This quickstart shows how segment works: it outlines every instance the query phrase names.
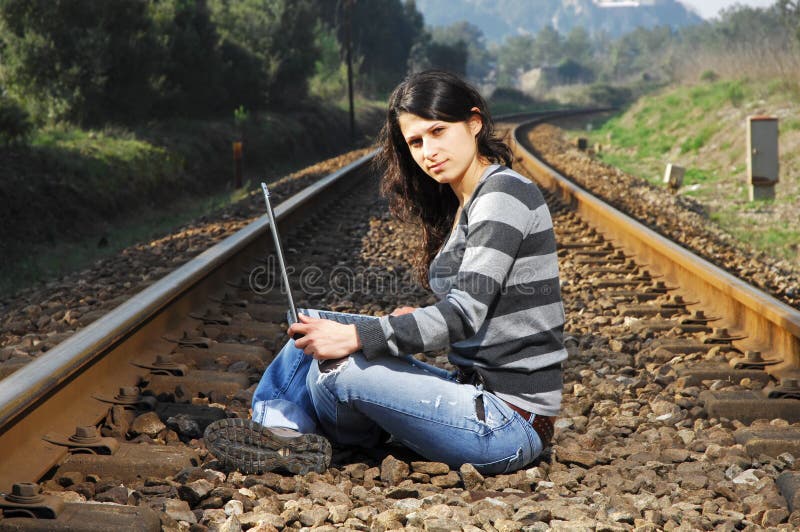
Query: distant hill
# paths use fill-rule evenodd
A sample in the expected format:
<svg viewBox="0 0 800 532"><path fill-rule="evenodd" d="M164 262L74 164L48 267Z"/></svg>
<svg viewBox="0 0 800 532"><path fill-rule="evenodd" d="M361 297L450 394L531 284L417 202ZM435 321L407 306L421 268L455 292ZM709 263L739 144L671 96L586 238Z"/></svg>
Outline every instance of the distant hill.
<svg viewBox="0 0 800 532"><path fill-rule="evenodd" d="M524 33L535 33L546 25L551 25L564 35L577 26L582 26L591 33L604 31L613 36L625 34L640 26L649 27L660 25L679 27L700 23L704 20L676 0L416 0L417 8L424 16L427 26L447 26L465 20L482 29L488 41L501 42L506 36ZM613 7L604 7L612 4L618 4Z"/></svg>

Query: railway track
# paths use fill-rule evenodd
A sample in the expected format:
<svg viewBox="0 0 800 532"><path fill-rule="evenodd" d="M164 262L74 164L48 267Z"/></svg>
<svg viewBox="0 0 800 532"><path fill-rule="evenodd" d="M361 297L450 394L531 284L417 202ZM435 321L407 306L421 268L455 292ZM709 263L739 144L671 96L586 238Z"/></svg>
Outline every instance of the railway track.
<svg viewBox="0 0 800 532"><path fill-rule="evenodd" d="M121 529L173 529L179 521L219 526L234 520L246 530L261 520L276 528L318 525L387 528L396 524L421 527L433 518L480 525L487 511L480 492L516 498L506 515L485 521L497 529L500 520L557 527L561 522L610 523L623 529L647 522L658 528L681 523L680 516L631 503L632 510L606 511L603 518L569 514L585 502L555 503L560 487L576 495L584 487L602 491L607 485L593 484L600 468L636 464L618 438L631 437L630 449L643 449L636 435L669 431L671 453L652 456L664 471L652 483L654 492L674 484L677 492L697 486L724 500L714 511L684 509L685 522L702 529L738 520L744 527L800 520L796 458L800 453L800 404L797 380L800 360L800 314L686 252L590 196L542 165L523 147L527 125L513 129L517 167L530 173L548 192L559 242L571 357L566 366L565 410L552 455L522 474L479 480L466 469L458 473L413 461L411 473L396 460L340 454L331 472L302 479L270 474L252 478L216 472L199 439L206 424L227 415L247 416L250 389L285 339L284 300L264 262L269 246L265 222L259 220L212 248L0 382L0 491L6 494L0 529L41 530ZM292 263L306 298L298 304L369 313L385 312L400 304L425 304L428 296L414 287L404 265L404 240L413 236L387 219L365 157L283 202L275 209ZM740 487L749 488L748 459L770 466L763 509L736 512ZM712 445L734 448L738 470L707 471L705 484L689 465L702 462ZM404 512L385 501L438 498L435 504L470 509L433 517L408 502ZM718 444L696 436L728 431ZM339 266L357 274L323 276ZM527 499L543 504L521 516ZM85 499L124 505L87 505Z"/></svg>

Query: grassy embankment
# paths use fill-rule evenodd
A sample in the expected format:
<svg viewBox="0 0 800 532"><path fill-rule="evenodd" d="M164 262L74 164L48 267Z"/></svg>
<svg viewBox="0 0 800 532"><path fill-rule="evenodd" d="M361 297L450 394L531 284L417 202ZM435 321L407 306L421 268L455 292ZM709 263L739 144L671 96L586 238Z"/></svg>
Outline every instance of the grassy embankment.
<svg viewBox="0 0 800 532"><path fill-rule="evenodd" d="M622 113L587 131L570 131L571 137L588 136L591 144L600 144L603 150L597 155L607 163L661 185L666 164L671 163L685 167L687 171L680 193L692 196L704 205L711 220L738 239L774 257L796 262L800 257L800 103L800 85L782 81L760 82L745 79L736 81L709 81L692 85L667 88L641 98ZM779 118L780 181L776 188L775 202L747 201L746 117L750 115L771 115Z"/></svg>
<svg viewBox="0 0 800 532"><path fill-rule="evenodd" d="M26 146L0 149L0 266L0 295L10 295L20 289L77 270L133 244L155 238L184 223L232 203L244 196L253 183L246 183L240 190L233 189L232 141L243 135L244 143L245 178L273 179L350 148L346 114L339 108L309 106L296 112L255 116L241 127L230 121L175 121L127 129L111 127L100 130L85 130L65 125L47 127L34 132ZM378 104L361 101L357 120L363 133L372 135L379 120Z"/></svg>

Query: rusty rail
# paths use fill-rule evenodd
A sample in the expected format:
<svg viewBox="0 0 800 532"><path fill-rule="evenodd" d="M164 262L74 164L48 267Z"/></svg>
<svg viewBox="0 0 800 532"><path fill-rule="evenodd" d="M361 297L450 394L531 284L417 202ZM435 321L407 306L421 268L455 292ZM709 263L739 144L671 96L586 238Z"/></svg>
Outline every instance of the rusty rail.
<svg viewBox="0 0 800 532"><path fill-rule="evenodd" d="M200 305L224 284L224 280L265 254L271 245L267 237L268 222L265 215L219 243L144 290L26 366L0 382L0 491L9 492L14 482L35 482L68 454L66 448L42 440L44 433L71 434L76 426L97 425L108 411L108 405L93 398L90 393L112 395L122 386L133 386L145 371L131 362L144 362L165 333L176 328L193 307ZM377 152L373 152L319 181L275 207L276 220L282 225L298 221L306 211L329 199L333 190L352 185Z"/></svg>
<svg viewBox="0 0 800 532"><path fill-rule="evenodd" d="M702 300L704 307L725 316L729 328L743 332L749 337L741 342L744 346L770 354L772 358L781 358L783 362L766 370L774 376L780 378L796 375L800 366L800 312L732 275L664 237L602 201L561 175L528 150L527 133L541 120L516 127L512 133L512 146L517 162L526 168L542 185L550 190L608 238L615 241L620 247L635 254L641 262L649 264L669 281L678 284L686 292Z"/></svg>

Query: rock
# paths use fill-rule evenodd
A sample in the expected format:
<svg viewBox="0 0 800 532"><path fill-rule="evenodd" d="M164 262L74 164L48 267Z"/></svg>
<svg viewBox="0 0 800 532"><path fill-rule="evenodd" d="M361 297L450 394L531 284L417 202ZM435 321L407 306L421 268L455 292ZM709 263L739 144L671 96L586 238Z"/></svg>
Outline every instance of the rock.
<svg viewBox="0 0 800 532"><path fill-rule="evenodd" d="M188 503L192 507L196 506L204 498L214 489L214 485L206 479L199 479L184 485L179 486L177 490L180 498Z"/></svg>
<svg viewBox="0 0 800 532"><path fill-rule="evenodd" d="M240 523L236 515L232 515L218 528L218 532L240 532L242 528Z"/></svg>
<svg viewBox="0 0 800 532"><path fill-rule="evenodd" d="M405 499L402 499L395 502L394 507L399 509L407 513L418 509L423 506L423 501L418 498L409 498Z"/></svg>
<svg viewBox="0 0 800 532"><path fill-rule="evenodd" d="M513 520L519 522L524 522L528 523L541 521L548 522L551 520L551 514L549 509L537 507L538 506L523 506L517 510L513 517Z"/></svg>
<svg viewBox="0 0 800 532"><path fill-rule="evenodd" d="M102 429L103 436L124 439L130 429L131 424L134 418L134 413L120 405L113 405Z"/></svg>
<svg viewBox="0 0 800 532"><path fill-rule="evenodd" d="M598 464L597 454L589 451L576 450L564 448L559 446L556 451L556 455L559 462L566 464L576 464L586 468L590 468Z"/></svg>
<svg viewBox="0 0 800 532"><path fill-rule="evenodd" d="M489 524L501 519L511 519L513 512L513 508L505 502L497 499L488 498L480 501L472 505L470 509L472 514L481 525Z"/></svg>
<svg viewBox="0 0 800 532"><path fill-rule="evenodd" d="M200 520L201 524L203 524L211 528L220 527L228 518L223 509L216 508L214 509L207 509L203 511L202 516Z"/></svg>
<svg viewBox="0 0 800 532"><path fill-rule="evenodd" d="M380 475L381 480L390 485L397 485L409 475L409 466L404 462L395 458L391 455L389 455L381 462Z"/></svg>
<svg viewBox="0 0 800 532"><path fill-rule="evenodd" d="M128 504L129 496L128 488L124 486L116 486L102 492L103 493L96 494L94 499L99 502L110 502L123 505Z"/></svg>
<svg viewBox="0 0 800 532"><path fill-rule="evenodd" d="M131 425L130 430L133 434L141 435L142 434L149 436L152 438L156 437L159 433L167 427L160 419L157 413L153 412L147 412L138 416Z"/></svg>
<svg viewBox="0 0 800 532"><path fill-rule="evenodd" d="M279 532L281 529L270 524L265 522L258 522L256 525L250 528L246 529L246 532Z"/></svg>
<svg viewBox="0 0 800 532"><path fill-rule="evenodd" d="M365 523L356 518L348 518L344 523L344 528L349 529L363 531L368 531L371 529Z"/></svg>
<svg viewBox="0 0 800 532"><path fill-rule="evenodd" d="M170 417L166 420L166 425L180 435L186 438L192 438L196 439L203 436L203 431L196 420L185 414L180 414L176 416Z"/></svg>
<svg viewBox="0 0 800 532"><path fill-rule="evenodd" d="M774 527L782 523L786 522L790 515L788 511L782 508L778 509L772 509L765 511L763 517L760 524L764 527Z"/></svg>
<svg viewBox="0 0 800 532"><path fill-rule="evenodd" d="M421 473L433 476L438 475L447 475L450 471L449 465L438 462L412 462L411 465L412 470L417 473Z"/></svg>
<svg viewBox="0 0 800 532"><path fill-rule="evenodd" d="M333 504L328 506L329 515L328 519L335 524L339 524L344 523L347 518L350 507L348 504Z"/></svg>
<svg viewBox="0 0 800 532"><path fill-rule="evenodd" d="M314 506L312 509L300 512L299 516L299 520L304 526L315 527L321 526L329 517L329 513L328 509L320 506Z"/></svg>
<svg viewBox="0 0 800 532"><path fill-rule="evenodd" d="M372 519L378 512L375 508L367 506L363 506L352 509L349 514L350 516L355 518L364 523L369 523Z"/></svg>
<svg viewBox="0 0 800 532"><path fill-rule="evenodd" d="M759 481L758 477L755 474L755 469L749 469L742 472L733 478L732 481L735 484L756 485Z"/></svg>
<svg viewBox="0 0 800 532"><path fill-rule="evenodd" d="M75 484L83 482L84 478L83 473L75 471L76 472L67 472L60 475L57 479L59 485L66 488Z"/></svg>
<svg viewBox="0 0 800 532"><path fill-rule="evenodd" d="M286 521L281 516L269 511L259 509L255 509L254 511L241 514L241 515L236 516L243 527L247 527L256 526L260 524L265 524L280 530L286 527Z"/></svg>
<svg viewBox="0 0 800 532"><path fill-rule="evenodd" d="M187 502L180 500L169 499L163 502L163 510L165 514L176 521L184 521L193 524L198 523L195 514L191 511Z"/></svg>
<svg viewBox="0 0 800 532"><path fill-rule="evenodd" d="M244 513L244 507L242 501L232 499L225 504L223 508L227 516L236 516L240 515Z"/></svg>
<svg viewBox="0 0 800 532"><path fill-rule="evenodd" d="M458 473L454 471L450 471L449 474L432 477L431 482L434 486L445 488L449 488L456 487L460 483L461 479Z"/></svg>
<svg viewBox="0 0 800 532"><path fill-rule="evenodd" d="M480 487L484 483L484 478L472 464L467 463L460 466L459 472L462 481L466 490L473 490Z"/></svg>
<svg viewBox="0 0 800 532"><path fill-rule="evenodd" d="M400 486L389 488L386 492L386 497L393 499L399 499L416 498L420 496L420 491L416 488L409 486Z"/></svg>
<svg viewBox="0 0 800 532"><path fill-rule="evenodd" d="M668 449L664 449L661 453L661 458L662 460L674 463L678 463L687 462L689 455L689 451L685 449L670 448Z"/></svg>
<svg viewBox="0 0 800 532"><path fill-rule="evenodd" d="M461 525L454 520L446 518L432 518L424 521L423 526L424 530L431 532L449 532L461 530Z"/></svg>
<svg viewBox="0 0 800 532"><path fill-rule="evenodd" d="M704 488L708 483L708 479L706 475L697 473L690 473L682 476L680 480L681 487L685 489L691 489L695 490Z"/></svg>
<svg viewBox="0 0 800 532"><path fill-rule="evenodd" d="M522 524L516 522L512 520L504 519L500 519L495 522L494 525L498 532L514 532L522 530Z"/></svg>
<svg viewBox="0 0 800 532"><path fill-rule="evenodd" d="M96 493L95 488L95 484L91 482L81 482L69 487L69 489L81 495L87 499L92 499Z"/></svg>
<svg viewBox="0 0 800 532"><path fill-rule="evenodd" d="M348 475L352 478L358 480L364 478L364 473L368 468L367 464L361 463L357 463L353 464L348 464L343 467L342 472Z"/></svg>
<svg viewBox="0 0 800 532"><path fill-rule="evenodd" d="M350 499L342 490L326 482L316 481L306 486L309 496L313 499L320 499L333 502L342 503L348 503Z"/></svg>
<svg viewBox="0 0 800 532"><path fill-rule="evenodd" d="M376 515L373 520L371 527L372 530L393 530L403 528L403 522L405 519L405 514L397 509L390 509Z"/></svg>

